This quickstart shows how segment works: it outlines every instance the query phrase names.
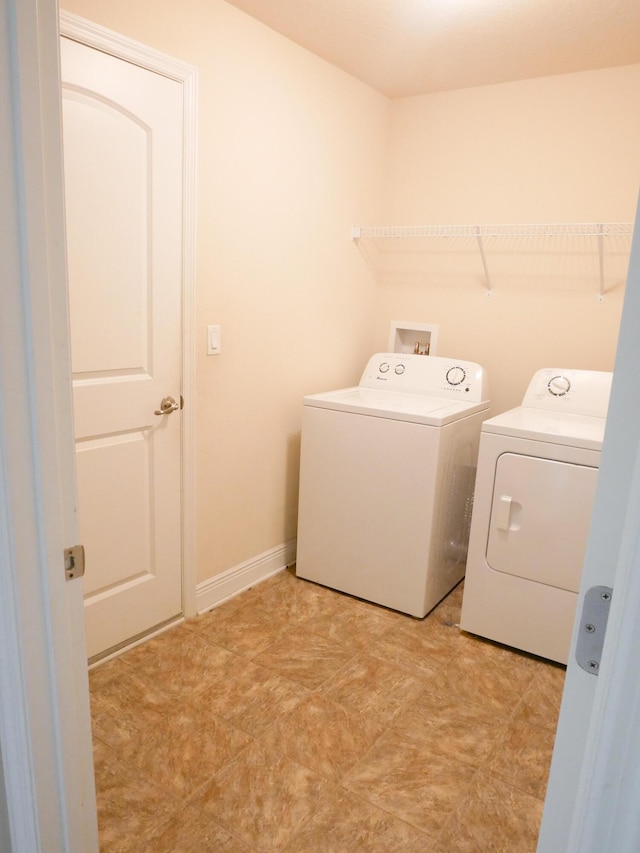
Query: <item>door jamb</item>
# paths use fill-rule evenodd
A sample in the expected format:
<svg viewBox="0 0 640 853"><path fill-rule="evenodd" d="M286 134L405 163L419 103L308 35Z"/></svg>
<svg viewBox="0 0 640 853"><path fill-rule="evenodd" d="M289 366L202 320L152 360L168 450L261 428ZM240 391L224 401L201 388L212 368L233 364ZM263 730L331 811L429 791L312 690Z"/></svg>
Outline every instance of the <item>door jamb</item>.
<svg viewBox="0 0 640 853"><path fill-rule="evenodd" d="M0 0L0 112L0 139L3 193L0 202L3 224L0 236L4 275L0 321L0 687L0 811L8 820L0 832L1 849L87 853L99 849L91 742L88 681L83 630L81 580L65 581L63 551L77 541L67 318L57 5L55 0Z"/></svg>

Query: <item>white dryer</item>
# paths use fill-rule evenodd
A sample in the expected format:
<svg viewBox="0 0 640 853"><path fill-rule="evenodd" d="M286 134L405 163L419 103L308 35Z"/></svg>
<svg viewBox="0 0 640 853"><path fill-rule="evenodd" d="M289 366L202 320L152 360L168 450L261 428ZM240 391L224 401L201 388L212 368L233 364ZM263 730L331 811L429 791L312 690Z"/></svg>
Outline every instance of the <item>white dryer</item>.
<svg viewBox="0 0 640 853"><path fill-rule="evenodd" d="M358 386L303 398L300 486L296 571L298 576L417 617L423 617L464 576L481 422L489 414L486 374L478 364L433 356L380 353L370 358Z"/></svg>
<svg viewBox="0 0 640 853"><path fill-rule="evenodd" d="M580 370L542 369L533 376L521 406L485 421L482 429L460 628L466 631L562 663L567 662L597 478L612 377L612 373Z"/></svg>

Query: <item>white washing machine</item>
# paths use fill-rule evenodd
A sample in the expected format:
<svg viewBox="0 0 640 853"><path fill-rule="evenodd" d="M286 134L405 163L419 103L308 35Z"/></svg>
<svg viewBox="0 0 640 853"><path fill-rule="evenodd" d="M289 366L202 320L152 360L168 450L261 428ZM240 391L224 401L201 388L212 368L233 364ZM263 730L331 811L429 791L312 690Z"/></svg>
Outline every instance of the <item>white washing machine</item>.
<svg viewBox="0 0 640 853"><path fill-rule="evenodd" d="M358 386L304 398L296 572L298 576L420 618L433 608L464 575L481 422L488 416L487 379L479 364L432 356L380 353L370 358Z"/></svg>
<svg viewBox="0 0 640 853"><path fill-rule="evenodd" d="M485 421L482 429L460 628L467 631L563 664L567 662L595 490L612 377L612 373L580 370L542 369L533 376L521 406Z"/></svg>

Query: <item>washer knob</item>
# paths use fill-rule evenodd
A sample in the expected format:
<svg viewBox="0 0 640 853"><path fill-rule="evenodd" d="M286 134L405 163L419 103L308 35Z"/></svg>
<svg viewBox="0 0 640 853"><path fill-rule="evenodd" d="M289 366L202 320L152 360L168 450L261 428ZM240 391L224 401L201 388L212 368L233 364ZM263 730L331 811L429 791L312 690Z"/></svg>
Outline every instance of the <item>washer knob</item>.
<svg viewBox="0 0 640 853"><path fill-rule="evenodd" d="M403 364L397 364L395 368L395 372L397 375L401 375L405 372L406 368L407 367Z"/></svg>
<svg viewBox="0 0 640 853"><path fill-rule="evenodd" d="M386 373L390 370L390 365L386 362L384 362L379 365L379 372L382 373Z"/></svg>
<svg viewBox="0 0 640 853"><path fill-rule="evenodd" d="M455 366L446 371L446 381L451 385L456 386L461 384L465 380L466 376L466 372L461 366Z"/></svg>
<svg viewBox="0 0 640 853"><path fill-rule="evenodd" d="M570 380L565 376L559 375L552 378L548 383L547 387L550 394L557 397L566 395L569 391L571 387Z"/></svg>

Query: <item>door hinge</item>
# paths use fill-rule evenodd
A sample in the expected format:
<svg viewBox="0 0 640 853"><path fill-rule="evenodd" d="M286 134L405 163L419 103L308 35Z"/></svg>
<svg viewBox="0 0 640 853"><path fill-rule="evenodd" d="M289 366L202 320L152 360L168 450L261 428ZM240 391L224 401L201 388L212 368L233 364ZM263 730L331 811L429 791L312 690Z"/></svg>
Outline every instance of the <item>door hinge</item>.
<svg viewBox="0 0 640 853"><path fill-rule="evenodd" d="M85 553L83 545L77 545L64 549L64 556L65 578L69 580L84 576L85 570Z"/></svg>
<svg viewBox="0 0 640 853"><path fill-rule="evenodd" d="M595 586L587 590L585 594L576 647L576 660L580 667L590 674L598 676L613 590L606 586Z"/></svg>

